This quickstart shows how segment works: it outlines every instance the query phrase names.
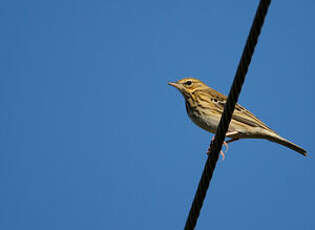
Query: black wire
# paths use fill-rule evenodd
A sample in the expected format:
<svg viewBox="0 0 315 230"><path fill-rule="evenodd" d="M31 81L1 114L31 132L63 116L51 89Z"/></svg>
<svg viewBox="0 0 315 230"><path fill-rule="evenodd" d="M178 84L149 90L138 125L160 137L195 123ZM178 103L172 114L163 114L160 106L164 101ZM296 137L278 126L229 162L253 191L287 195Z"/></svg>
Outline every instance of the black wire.
<svg viewBox="0 0 315 230"><path fill-rule="evenodd" d="M255 49L261 29L263 25L265 17L267 13L271 0L261 0L257 9L255 17L249 34L247 40L244 50L235 75L234 80L229 93L222 116L215 135L214 141L211 142L210 147L210 153L205 165L204 170L199 183L191 208L185 224L185 230L191 230L195 228L209 185L211 179L218 159L219 155L231 118L245 79L251 59Z"/></svg>

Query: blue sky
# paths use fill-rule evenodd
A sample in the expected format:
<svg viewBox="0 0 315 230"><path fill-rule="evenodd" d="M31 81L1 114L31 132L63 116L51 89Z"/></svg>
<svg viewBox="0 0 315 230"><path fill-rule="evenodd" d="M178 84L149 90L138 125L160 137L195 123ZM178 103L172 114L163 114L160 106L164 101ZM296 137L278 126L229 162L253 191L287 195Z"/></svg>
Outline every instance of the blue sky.
<svg viewBox="0 0 315 230"><path fill-rule="evenodd" d="M206 160L206 151L212 135L195 126L187 117L182 96L166 83L190 76L196 77L224 94L228 93L257 5L258 1L99 1L12 1L2 1L0 8L0 60L1 64L0 73L0 229L12 230L29 229L35 230L48 229L182 229ZM286 2L274 1L271 5L239 102L284 137L307 149L310 157L304 158L290 149L262 140L245 140L232 143L224 161L218 164L197 225L197 229L315 229L314 131L315 114L314 101L314 60L315 46L314 17L315 5L314 1Z"/></svg>

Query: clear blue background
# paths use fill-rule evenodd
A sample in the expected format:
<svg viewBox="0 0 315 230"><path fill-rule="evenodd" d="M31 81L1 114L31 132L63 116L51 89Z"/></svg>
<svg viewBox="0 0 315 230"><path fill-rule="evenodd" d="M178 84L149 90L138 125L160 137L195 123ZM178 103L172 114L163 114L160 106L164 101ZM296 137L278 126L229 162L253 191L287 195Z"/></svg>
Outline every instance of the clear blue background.
<svg viewBox="0 0 315 230"><path fill-rule="evenodd" d="M223 93L228 93L257 6L259 1L107 1L17 1L2 1L0 8L0 107L0 229L61 230L78 229L182 229L184 225L206 158L206 151L212 135L193 125L186 115L183 98L175 89L168 86L166 82L180 79L185 76L194 76ZM239 102L253 112L280 134L307 149L310 156L305 158L289 149L263 140L244 140L231 144L225 161L218 164L197 225L197 229L315 229L315 205L314 128L315 114L314 101L315 1L274 1L271 6Z"/></svg>

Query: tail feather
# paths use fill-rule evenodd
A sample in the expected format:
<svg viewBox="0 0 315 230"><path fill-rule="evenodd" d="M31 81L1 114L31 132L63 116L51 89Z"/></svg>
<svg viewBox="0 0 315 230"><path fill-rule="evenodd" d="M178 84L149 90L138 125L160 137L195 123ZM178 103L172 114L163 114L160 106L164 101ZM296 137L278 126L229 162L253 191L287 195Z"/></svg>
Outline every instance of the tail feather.
<svg viewBox="0 0 315 230"><path fill-rule="evenodd" d="M307 156L307 151L301 147L280 136L276 134L272 135L270 135L267 139L273 142L275 142L282 145L287 147L305 156Z"/></svg>

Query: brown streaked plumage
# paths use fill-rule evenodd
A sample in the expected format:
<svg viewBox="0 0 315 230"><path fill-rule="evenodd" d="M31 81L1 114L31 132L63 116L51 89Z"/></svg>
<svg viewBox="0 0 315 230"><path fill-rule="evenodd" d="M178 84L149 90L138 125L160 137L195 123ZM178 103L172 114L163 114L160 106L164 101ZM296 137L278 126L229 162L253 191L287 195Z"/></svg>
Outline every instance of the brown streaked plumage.
<svg viewBox="0 0 315 230"><path fill-rule="evenodd" d="M209 132L215 133L221 116L223 112L227 97L224 95L209 87L198 79L192 78L185 78L175 82L171 82L167 84L175 87L181 92L185 99L187 112L190 118L195 124ZM230 142L245 138L256 138L265 139L283 145L305 156L306 156L306 150L283 138L261 121L257 117L240 105L236 104L228 130L226 137L232 138L226 142Z"/></svg>

